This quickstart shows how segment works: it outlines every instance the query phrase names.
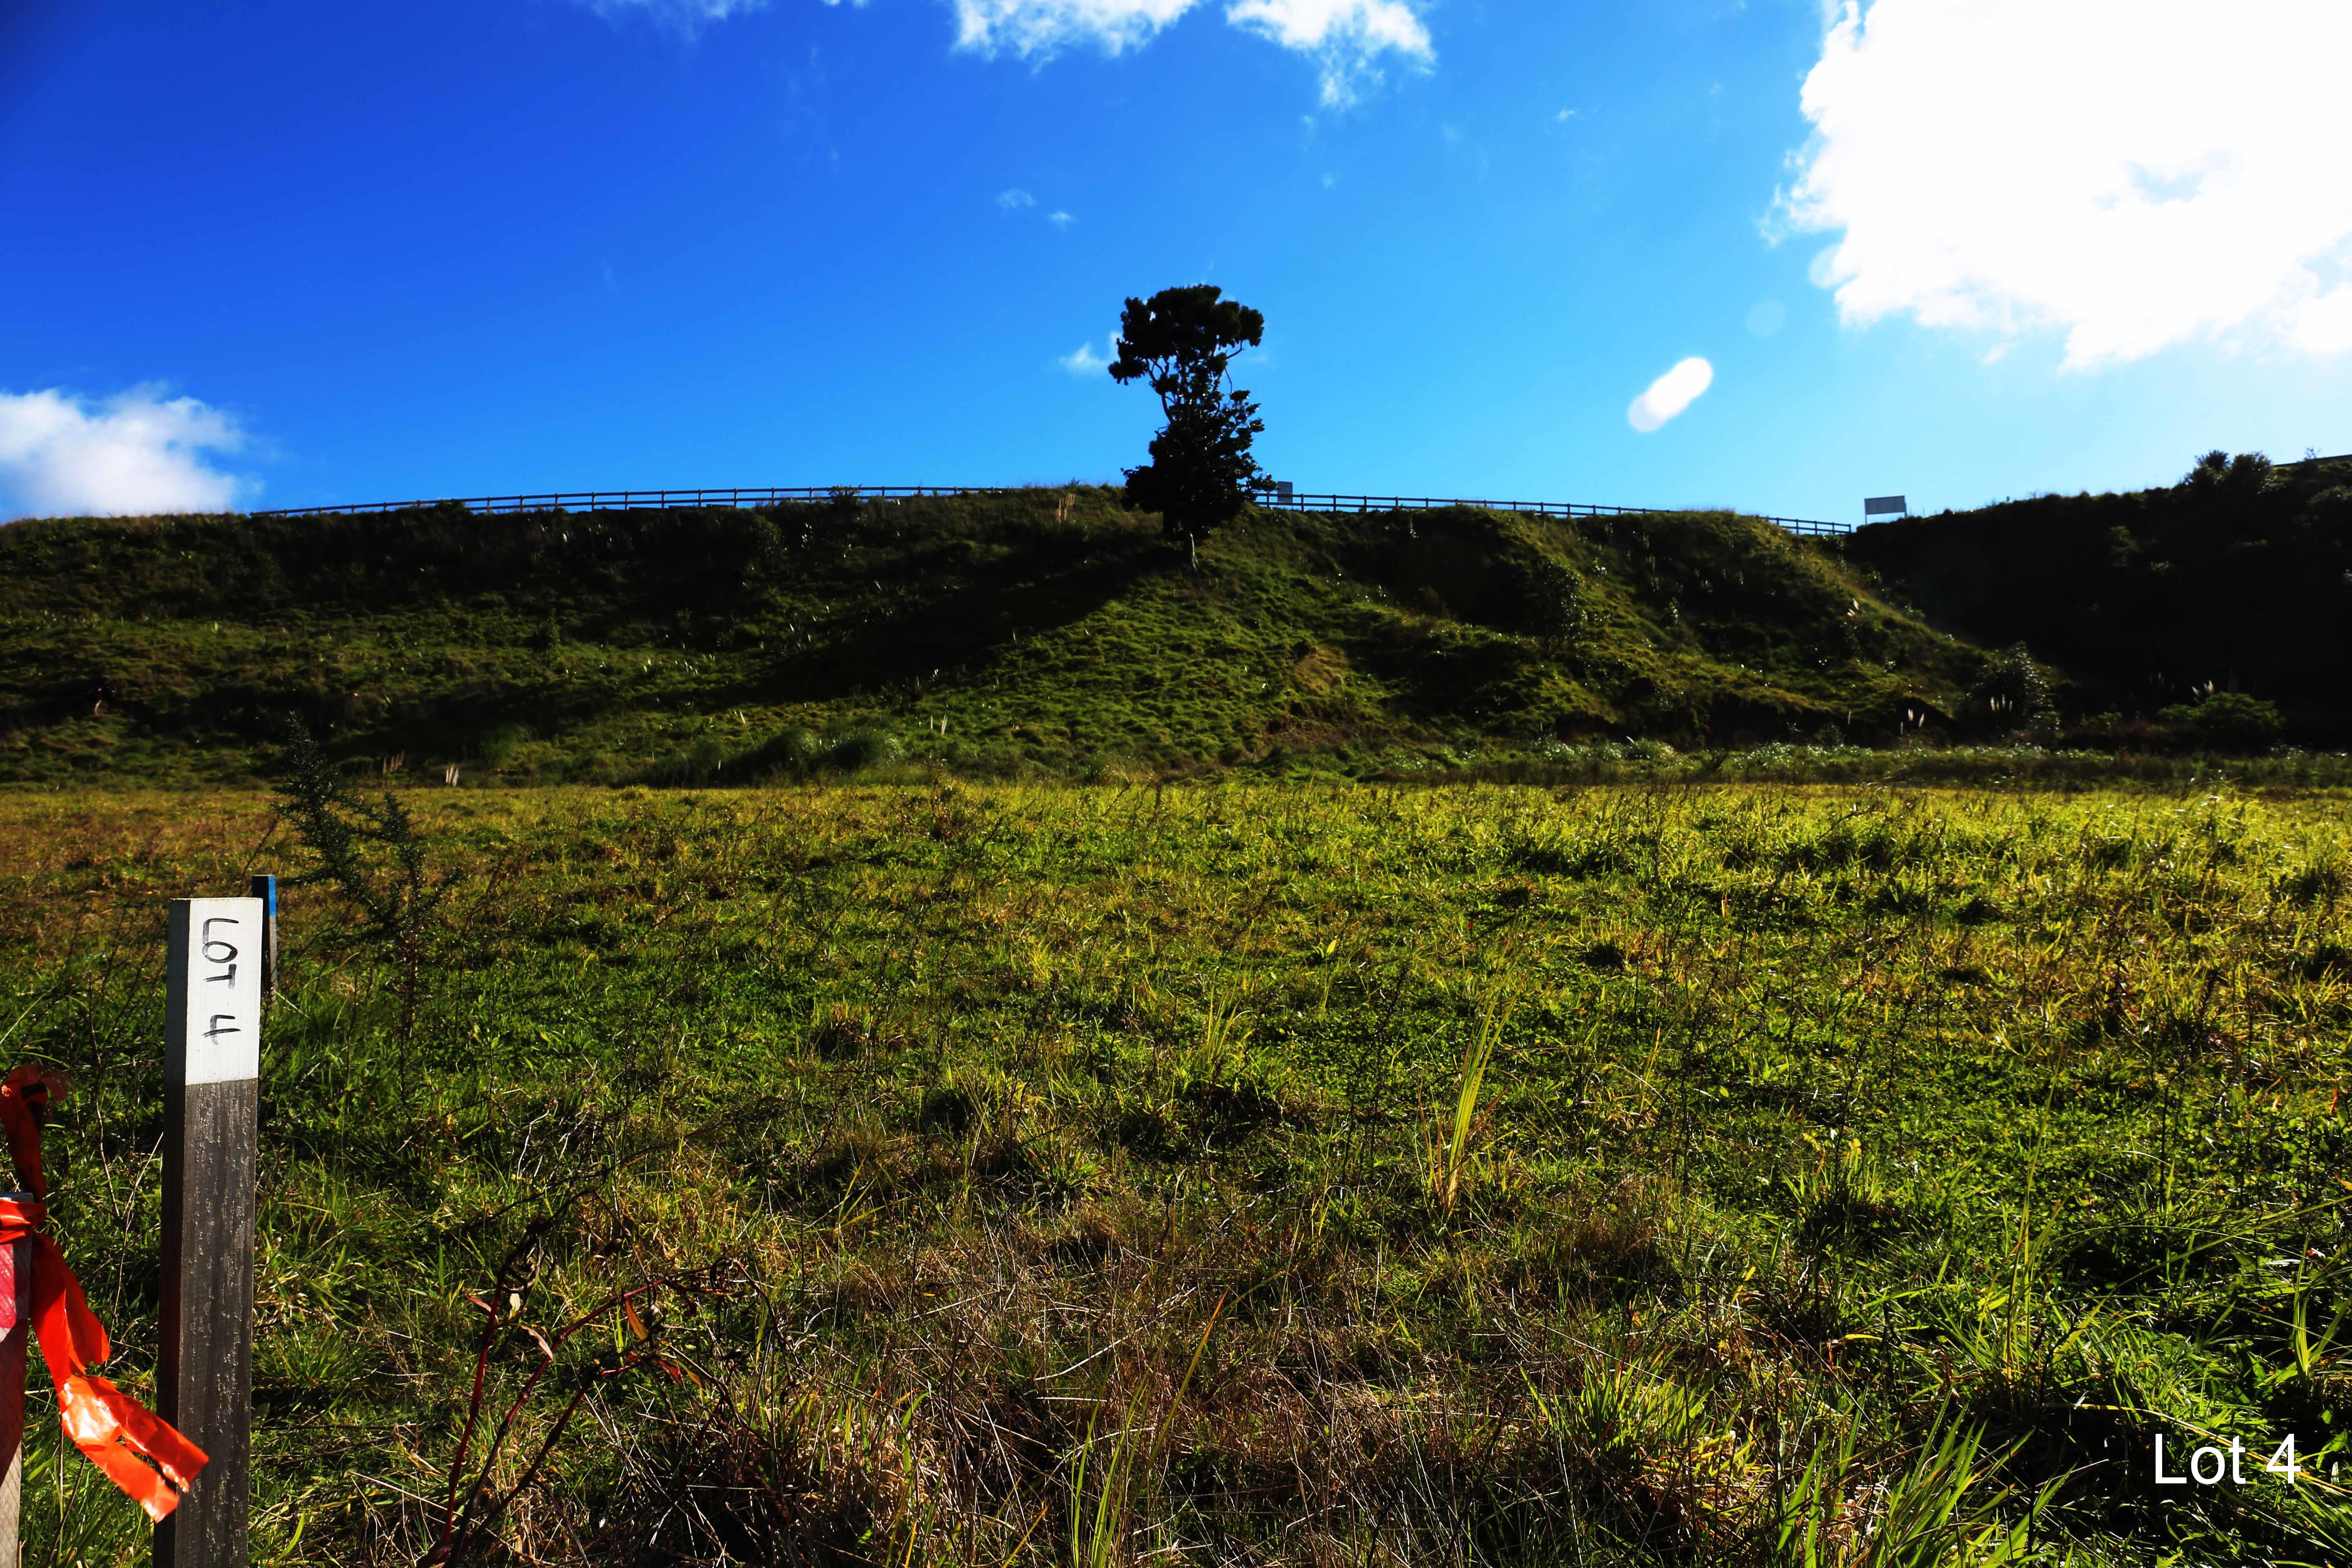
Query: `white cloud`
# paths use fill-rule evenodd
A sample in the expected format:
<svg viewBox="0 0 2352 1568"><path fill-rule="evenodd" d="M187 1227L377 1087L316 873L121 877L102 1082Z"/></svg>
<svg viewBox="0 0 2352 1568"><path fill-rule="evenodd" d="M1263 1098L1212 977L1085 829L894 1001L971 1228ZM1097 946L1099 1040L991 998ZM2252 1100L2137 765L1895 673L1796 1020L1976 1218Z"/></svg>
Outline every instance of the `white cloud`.
<svg viewBox="0 0 2352 1568"><path fill-rule="evenodd" d="M1429 33L1415 13L1400 0L1237 0L1225 12L1227 22L1259 33L1288 48L1313 55L1318 62L1323 102L1338 107L1353 100L1362 84L1379 80L1373 62L1390 52L1425 66L1434 58Z"/></svg>
<svg viewBox="0 0 2352 1568"><path fill-rule="evenodd" d="M1046 221L1058 228L1066 228L1075 224L1076 220L1074 216L1066 211L1057 210L1047 215Z"/></svg>
<svg viewBox="0 0 2352 1568"><path fill-rule="evenodd" d="M1024 58L1045 58L1072 45L1087 44L1113 56L1144 43L1190 8L1196 0L954 0L959 47L984 54L1010 52Z"/></svg>
<svg viewBox="0 0 2352 1568"><path fill-rule="evenodd" d="M18 395L0 393L0 490L16 515L90 515L226 510L249 481L206 466L205 455L240 451L246 441L234 418L191 397L164 400L156 386L133 387L96 405L58 388Z"/></svg>
<svg viewBox="0 0 2352 1568"><path fill-rule="evenodd" d="M2253 0L2223 8L2204 0L1844 0L1801 93L1815 134L1775 213L1788 228L1843 231L1817 268L1849 323L1908 313L1925 325L1989 331L2006 342L2034 329L2065 333L2065 367L2079 370L2137 360L2184 341L2264 339L2315 354L2352 350L2352 184L2342 170L2348 136L2341 62L2352 55L2352 6L2340 0Z"/></svg>
<svg viewBox="0 0 2352 1568"><path fill-rule="evenodd" d="M1709 361L1696 356L1685 358L1654 381L1628 407L1627 419L1635 430L1644 433L1654 432L1682 413L1710 386L1715 374Z"/></svg>
<svg viewBox="0 0 2352 1568"><path fill-rule="evenodd" d="M692 38L706 26L765 7L766 0L583 0L592 10L609 19L644 16L664 29Z"/></svg>
<svg viewBox="0 0 2352 1568"><path fill-rule="evenodd" d="M1074 376L1088 376L1106 372L1110 362L1104 354L1097 354L1090 342L1082 342L1075 351L1055 360L1055 364ZM1115 335L1107 344L1106 353L1115 351Z"/></svg>
<svg viewBox="0 0 2352 1568"><path fill-rule="evenodd" d="M1339 107L1354 100L1362 87L1380 79L1375 62L1391 53L1425 67L1434 59L1431 40L1412 0L1234 0L1224 12L1228 22L1316 58L1325 103ZM959 48L990 56L1005 53L1041 62L1071 47L1087 46L1114 56L1142 46L1196 5L1200 0L952 0ZM706 26L767 6L768 0L579 0L605 17L646 16L665 29L691 39Z"/></svg>
<svg viewBox="0 0 2352 1568"><path fill-rule="evenodd" d="M1352 100L1361 85L1378 79L1373 65L1383 55L1395 54L1426 66L1434 57L1428 32L1414 10L1402 0L1237 0L1225 10L1226 21L1317 59L1325 102L1338 106ZM1026 58L1045 59L1067 47L1083 45L1114 55L1142 46L1192 8L1198 0L954 0L959 47L984 54L1011 53Z"/></svg>

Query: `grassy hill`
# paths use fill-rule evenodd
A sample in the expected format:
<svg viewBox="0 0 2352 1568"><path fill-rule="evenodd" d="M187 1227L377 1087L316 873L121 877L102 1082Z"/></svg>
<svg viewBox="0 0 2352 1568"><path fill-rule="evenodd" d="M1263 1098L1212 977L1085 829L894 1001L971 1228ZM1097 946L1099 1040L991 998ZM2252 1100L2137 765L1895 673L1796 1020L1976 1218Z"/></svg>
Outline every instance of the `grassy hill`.
<svg viewBox="0 0 2352 1568"><path fill-rule="evenodd" d="M290 712L346 755L433 778L530 780L711 779L905 756L980 772L1273 764L1305 752L1339 768L1370 772L1406 754L1639 734L1684 743L1893 735L1907 712L1953 711L1983 656L1878 597L1832 550L1748 518L1716 512L1564 520L1474 510L1333 517L1264 511L1244 517L1189 560L1114 490L1082 489L882 503L810 503L764 509L476 516L455 505L367 517L178 517L25 521L0 530L0 780L224 783L247 778Z"/></svg>
<svg viewBox="0 0 2352 1568"><path fill-rule="evenodd" d="M1842 544L1848 561L1873 573L1940 626L1989 646L2021 642L2072 678L2063 703L2072 718L2113 714L2112 730L2151 719L2208 684L2276 702L2294 738L2341 746L2352 734L2352 459L2273 467L2253 454L2225 460L2218 452L2200 461L2179 486L2129 493L2043 497L1864 527Z"/></svg>

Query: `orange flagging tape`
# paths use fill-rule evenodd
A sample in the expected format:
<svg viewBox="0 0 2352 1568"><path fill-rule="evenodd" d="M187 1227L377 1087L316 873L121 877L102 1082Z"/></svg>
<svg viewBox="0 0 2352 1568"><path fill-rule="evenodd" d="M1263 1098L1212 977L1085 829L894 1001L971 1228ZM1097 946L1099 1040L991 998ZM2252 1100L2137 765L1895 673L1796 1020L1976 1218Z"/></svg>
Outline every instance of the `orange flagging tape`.
<svg viewBox="0 0 2352 1568"><path fill-rule="evenodd" d="M57 1243L41 1230L46 1215L40 1128L53 1079L49 1068L27 1063L0 1079L0 1117L17 1170L37 1201L0 1199L0 1248L29 1237L33 1243L33 1324L55 1384L63 1430L86 1457L158 1522L171 1513L208 1459L205 1453L167 1423L89 1368L110 1356L110 1342ZM1 1310L12 1317L16 1295L13 1281Z"/></svg>

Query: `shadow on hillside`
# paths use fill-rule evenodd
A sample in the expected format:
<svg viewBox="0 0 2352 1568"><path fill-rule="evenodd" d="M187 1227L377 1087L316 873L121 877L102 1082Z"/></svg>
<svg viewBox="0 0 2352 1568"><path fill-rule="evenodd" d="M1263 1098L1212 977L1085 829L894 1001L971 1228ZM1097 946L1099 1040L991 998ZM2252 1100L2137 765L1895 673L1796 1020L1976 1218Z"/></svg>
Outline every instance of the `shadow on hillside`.
<svg viewBox="0 0 2352 1568"><path fill-rule="evenodd" d="M987 667L1015 638L1078 621L1175 557L1150 517L1125 511L1116 492L1081 486L896 503L816 502L762 509L478 515L454 505L348 518L173 517L29 523L0 534L0 624L36 632L37 647L0 681L0 734L53 733L79 723L99 755L121 740L213 750L269 744L291 714L347 754L478 758L501 732L555 738L623 710L817 702ZM686 659L709 679L644 688L609 677L638 652L668 665ZM235 643L215 642L224 622L247 629ZM575 643L594 651L579 666L566 659Z"/></svg>
<svg viewBox="0 0 2352 1568"><path fill-rule="evenodd" d="M1181 550L1156 535L1116 534L1088 538L1074 556L1066 541L1032 541L993 560L961 562L941 570L902 572L902 580L868 594L843 617L825 623L824 641L803 652L775 658L760 678L714 698L719 704L815 702L836 700L898 684L970 678L991 664L1019 637L1046 633L1084 620L1149 576L1181 566Z"/></svg>

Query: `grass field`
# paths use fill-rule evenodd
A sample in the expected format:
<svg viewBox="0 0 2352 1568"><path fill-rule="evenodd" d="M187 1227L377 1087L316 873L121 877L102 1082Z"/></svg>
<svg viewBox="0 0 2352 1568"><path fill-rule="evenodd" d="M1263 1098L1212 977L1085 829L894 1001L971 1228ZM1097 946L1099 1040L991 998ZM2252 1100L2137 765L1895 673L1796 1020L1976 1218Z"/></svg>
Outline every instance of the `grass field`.
<svg viewBox="0 0 2352 1568"><path fill-rule="evenodd" d="M467 1560L526 1563L2352 1563L2347 1047L2352 996L2352 833L2342 795L2016 795L1748 784L1586 789L1272 787L442 791L416 797L436 866L458 876L406 1038L393 971L323 889L287 898L283 995L265 1053L256 1561L414 1563L432 1552L459 1447L489 1468ZM62 1062L83 1082L50 1135L62 1177L54 1221L138 1389L151 1379L164 901L305 864L263 795L0 795L0 965L8 1055ZM144 1524L76 1458L62 1469L36 1391L30 1562L143 1561ZM2245 1483L2154 1485L2157 1436L2178 1471L2198 1444L2243 1442ZM483 1420L466 1428L488 1309ZM2261 1468L2292 1433L2295 1484ZM538 1447L575 1396L577 1411L534 1475Z"/></svg>

